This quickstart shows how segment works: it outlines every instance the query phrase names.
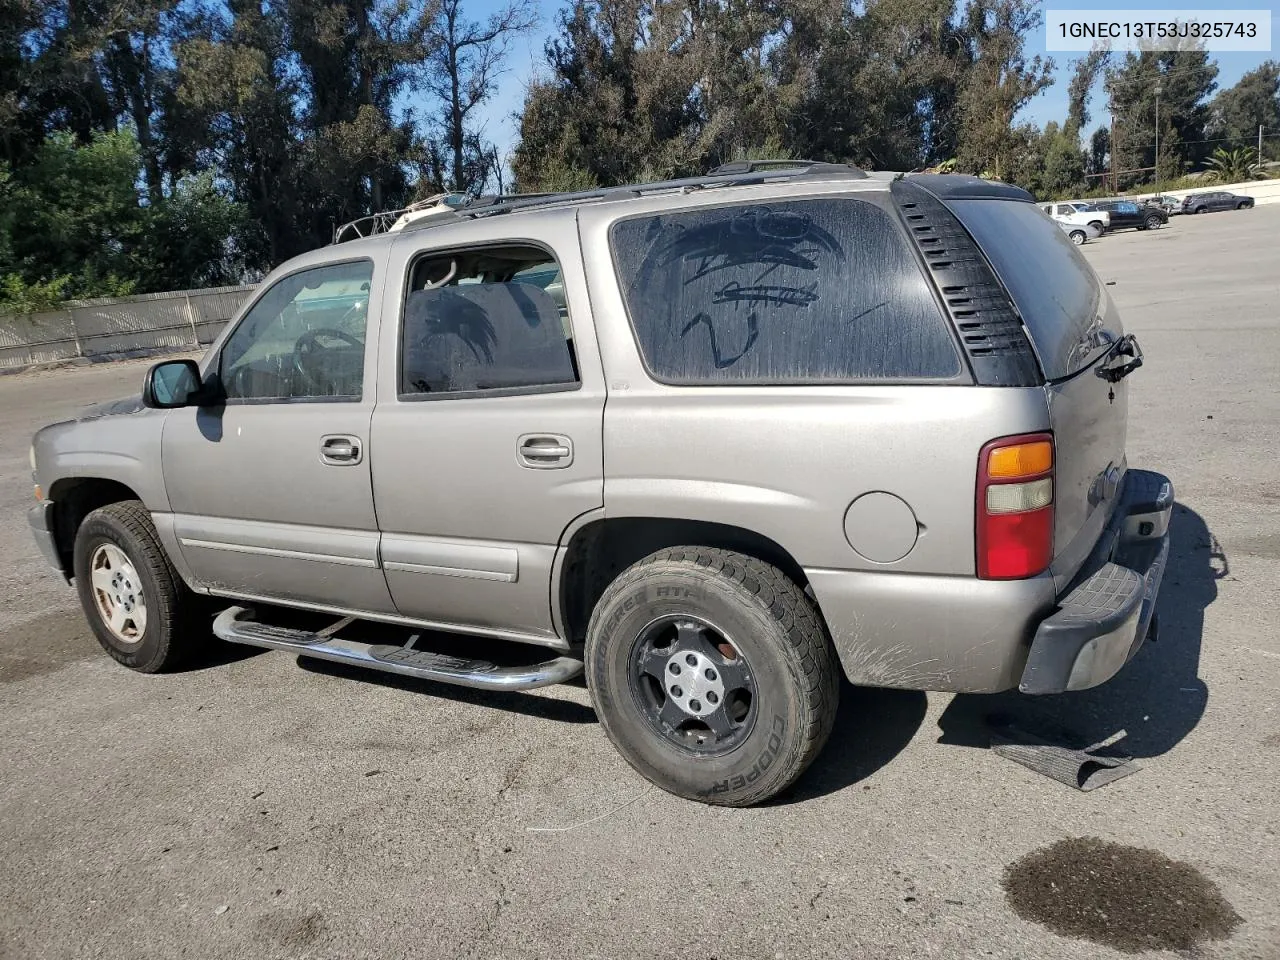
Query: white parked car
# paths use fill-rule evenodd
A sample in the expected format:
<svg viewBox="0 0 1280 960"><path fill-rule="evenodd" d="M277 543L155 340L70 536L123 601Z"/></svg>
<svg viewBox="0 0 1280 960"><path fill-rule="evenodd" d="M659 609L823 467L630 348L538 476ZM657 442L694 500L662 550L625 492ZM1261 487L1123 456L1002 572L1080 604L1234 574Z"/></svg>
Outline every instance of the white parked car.
<svg viewBox="0 0 1280 960"><path fill-rule="evenodd" d="M1081 245L1090 240L1096 239L1102 235L1102 230L1093 224L1079 224L1069 223L1055 218L1055 221L1068 236L1074 245Z"/></svg>
<svg viewBox="0 0 1280 960"><path fill-rule="evenodd" d="M1040 205L1043 211L1054 219L1062 223L1096 228L1101 233L1110 227L1110 215L1107 211L1099 210L1091 204L1081 201L1066 201Z"/></svg>

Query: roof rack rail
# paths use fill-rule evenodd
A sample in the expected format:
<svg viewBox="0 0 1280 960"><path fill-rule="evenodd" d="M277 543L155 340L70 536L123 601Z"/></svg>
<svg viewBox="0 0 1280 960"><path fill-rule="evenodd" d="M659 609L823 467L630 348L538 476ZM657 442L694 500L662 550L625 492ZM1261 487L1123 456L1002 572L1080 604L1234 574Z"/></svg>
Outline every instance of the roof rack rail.
<svg viewBox="0 0 1280 960"><path fill-rule="evenodd" d="M757 184L769 181L814 176L837 176L862 179L869 177L863 170L848 164L806 160L780 160L736 161L718 166L709 175L564 193L501 194L473 197L463 194L439 194L399 209L374 213L340 225L334 231L333 242L338 243L384 233L430 226L461 218L475 218L543 206L620 199L662 192L689 191L708 188Z"/></svg>
<svg viewBox="0 0 1280 960"><path fill-rule="evenodd" d="M777 180L794 179L810 176L827 176L834 175L856 179L867 179L867 174L859 168L844 164L832 164L810 161L780 161L791 165L781 168L746 170L718 168L708 175L566 193L532 194L513 194L478 198L454 210L455 218L477 218L554 205L565 205L639 197L660 192L690 192L703 189L759 184ZM444 219L432 217L405 223L402 229L416 229L439 225Z"/></svg>
<svg viewBox="0 0 1280 960"><path fill-rule="evenodd" d="M711 171L712 175L722 175L748 173L769 170L780 170L795 169L807 174L818 173L833 173L864 172L850 164L800 159L758 159L733 161L720 165Z"/></svg>

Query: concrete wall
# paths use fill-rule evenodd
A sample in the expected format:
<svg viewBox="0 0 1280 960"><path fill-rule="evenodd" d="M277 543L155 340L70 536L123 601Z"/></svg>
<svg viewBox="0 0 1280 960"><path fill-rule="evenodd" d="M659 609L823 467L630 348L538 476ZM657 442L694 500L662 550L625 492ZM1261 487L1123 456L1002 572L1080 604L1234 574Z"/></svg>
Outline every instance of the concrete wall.
<svg viewBox="0 0 1280 960"><path fill-rule="evenodd" d="M226 322L233 316L254 287L242 286L151 294L126 298L70 301L60 310L44 313L0 316L0 372L12 371L40 363L79 359L107 359L195 349L212 341Z"/></svg>
<svg viewBox="0 0 1280 960"><path fill-rule="evenodd" d="M1191 189L1163 191L1162 195L1174 197L1180 199L1194 193L1217 191L1224 191L1255 198L1255 204L1280 203L1280 179L1270 179L1223 185L1215 184L1207 184ZM1153 197L1154 193L1127 195L1135 199Z"/></svg>

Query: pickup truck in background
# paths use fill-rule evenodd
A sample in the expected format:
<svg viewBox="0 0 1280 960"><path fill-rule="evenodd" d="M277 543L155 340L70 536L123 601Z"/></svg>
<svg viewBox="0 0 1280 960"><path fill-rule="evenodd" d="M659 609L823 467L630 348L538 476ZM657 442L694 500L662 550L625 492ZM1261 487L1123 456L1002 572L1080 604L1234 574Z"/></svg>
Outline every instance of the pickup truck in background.
<svg viewBox="0 0 1280 960"><path fill-rule="evenodd" d="M1101 210L1091 204L1079 201L1068 201L1044 204L1040 208L1048 215L1061 223L1085 227L1091 227L1104 234L1110 228L1111 222L1110 214L1106 211Z"/></svg>

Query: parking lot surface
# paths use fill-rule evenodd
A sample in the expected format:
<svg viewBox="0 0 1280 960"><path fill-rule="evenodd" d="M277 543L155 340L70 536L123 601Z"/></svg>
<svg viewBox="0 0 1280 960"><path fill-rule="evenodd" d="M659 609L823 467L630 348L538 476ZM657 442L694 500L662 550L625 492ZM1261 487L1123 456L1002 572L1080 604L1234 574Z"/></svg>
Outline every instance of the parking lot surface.
<svg viewBox="0 0 1280 960"><path fill-rule="evenodd" d="M1018 913L1001 883L1007 866L1067 838L1094 837L1173 858L1208 878L1238 918L1196 949L1207 958L1280 958L1280 607L1280 206L1172 221L1164 231L1112 235L1083 247L1146 352L1146 365L1131 378L1129 462L1168 473L1177 488L1172 557L1161 597L1162 636L1110 683L1087 693L1038 700L844 689L837 728L824 754L794 789L764 809L712 809L649 788L607 744L581 685L504 696L337 670L281 653L217 650L197 670L169 676L136 676L97 648L69 589L40 560L23 517L31 498L27 450L32 431L85 405L137 391L145 364L101 365L0 378L0 910L0 958L495 957L861 958L926 957L1091 958L1124 956L1110 946L1061 935ZM1078 793L990 753L981 733L992 715L1094 741L1121 730L1142 771L1095 792ZM1128 885L1107 891L1118 917L1139 911L1165 871L1152 856ZM1123 947L1138 948L1086 917L1082 928Z"/></svg>

